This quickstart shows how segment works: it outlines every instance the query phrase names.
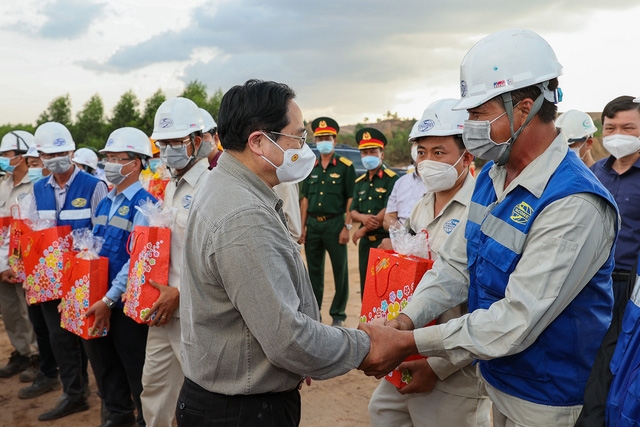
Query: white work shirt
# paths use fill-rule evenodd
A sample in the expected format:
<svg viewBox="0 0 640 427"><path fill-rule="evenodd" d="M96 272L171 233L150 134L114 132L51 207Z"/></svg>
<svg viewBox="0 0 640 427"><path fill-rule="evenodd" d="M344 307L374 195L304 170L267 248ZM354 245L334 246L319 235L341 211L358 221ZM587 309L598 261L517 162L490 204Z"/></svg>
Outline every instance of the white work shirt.
<svg viewBox="0 0 640 427"><path fill-rule="evenodd" d="M171 231L170 267L169 272L169 280L168 285L175 288L180 289L180 277L181 273L182 259L185 237L185 230L194 195L198 186L204 181L204 178L207 174L209 165L208 160L206 158L198 160L179 180L172 179L166 184L164 204L166 208L177 208L176 216ZM174 312L173 317L179 317L179 306Z"/></svg>
<svg viewBox="0 0 640 427"><path fill-rule="evenodd" d="M418 201L426 194L426 189L422 180L415 171L399 178L394 185L391 193L387 202L386 213L396 213L400 223L404 225Z"/></svg>
<svg viewBox="0 0 640 427"><path fill-rule="evenodd" d="M14 185L13 174L8 174L0 180L0 209L4 208L7 210L6 215L10 215L10 207L18 203L26 196L31 194L33 185L26 173L23 179L16 185ZM0 248L0 272L7 270L9 267L8 261L9 245L9 236L7 235L5 240L5 244ZM23 211L22 215L24 219L28 213Z"/></svg>
<svg viewBox="0 0 640 427"><path fill-rule="evenodd" d="M568 196L550 204L538 215L527 236L520 261L511 275L505 291L505 298L494 303L488 309L478 310L451 320L445 324L414 330L414 336L420 355L445 357L457 364L476 359L488 360L518 353L530 346L545 329L571 302L609 257L615 236L616 212L604 199L589 193L579 193ZM417 325L424 325L448 309L467 300L469 283L465 233L466 223L460 223L443 245L433 268L424 275L411 301L403 311ZM567 146L564 138L560 134L545 151L531 163L505 188L506 168L493 165L490 174L499 203L520 184L537 196L542 194L550 178L566 154ZM490 395L497 408L511 419L519 420L523 412L537 419L539 412L560 419L569 411L573 413L574 407L551 407L527 402L490 387Z"/></svg>

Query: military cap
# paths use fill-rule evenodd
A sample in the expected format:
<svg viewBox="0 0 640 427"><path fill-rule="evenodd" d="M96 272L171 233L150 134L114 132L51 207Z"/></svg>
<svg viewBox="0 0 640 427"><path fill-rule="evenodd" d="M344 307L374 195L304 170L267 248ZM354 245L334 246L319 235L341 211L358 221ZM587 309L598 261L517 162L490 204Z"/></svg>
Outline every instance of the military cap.
<svg viewBox="0 0 640 427"><path fill-rule="evenodd" d="M312 121L311 126L314 136L327 135L337 135L339 131L339 127L338 123L334 120L328 117L319 117Z"/></svg>
<svg viewBox="0 0 640 427"><path fill-rule="evenodd" d="M356 132L356 141L358 144L358 148L361 150L372 148L379 148L384 149L387 143L387 140L384 134L380 131L374 128L363 128Z"/></svg>

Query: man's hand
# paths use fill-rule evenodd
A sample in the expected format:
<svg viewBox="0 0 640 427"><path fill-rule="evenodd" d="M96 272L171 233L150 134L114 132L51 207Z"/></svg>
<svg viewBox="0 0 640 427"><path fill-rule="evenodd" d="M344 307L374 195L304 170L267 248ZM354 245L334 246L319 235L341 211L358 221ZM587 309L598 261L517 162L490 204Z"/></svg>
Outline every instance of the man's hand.
<svg viewBox="0 0 640 427"><path fill-rule="evenodd" d="M382 239L381 243L378 247L378 249L389 250L393 250L393 247L390 238L385 238L383 239Z"/></svg>
<svg viewBox="0 0 640 427"><path fill-rule="evenodd" d="M348 231L344 226L339 235L339 244L343 245L348 243L350 235L349 230Z"/></svg>
<svg viewBox="0 0 640 427"><path fill-rule="evenodd" d="M420 360L407 361L399 365L398 370L402 371L407 370L411 371L412 379L408 384L401 388L397 389L400 394L427 393L431 392L439 379L427 361L427 359L418 359Z"/></svg>
<svg viewBox="0 0 640 427"><path fill-rule="evenodd" d="M392 320L387 322L386 325L395 329L407 331L412 331L415 327L412 321L406 314L400 313L396 318Z"/></svg>
<svg viewBox="0 0 640 427"><path fill-rule="evenodd" d="M381 227L381 222L376 216L372 215L367 215L367 217L364 223L363 222L364 228L365 228L369 231L372 231L377 229Z"/></svg>
<svg viewBox="0 0 640 427"><path fill-rule="evenodd" d="M110 326L110 319L111 311L104 302L101 301L101 300L94 303L87 311L84 318L88 318L92 315L95 315L95 321L90 331L89 330L90 334L100 334L104 329L109 330Z"/></svg>
<svg viewBox="0 0 640 427"><path fill-rule="evenodd" d="M11 268L5 270L0 273L0 281L5 282L12 283L16 283L17 281L17 276Z"/></svg>
<svg viewBox="0 0 640 427"><path fill-rule="evenodd" d="M370 351L358 368L363 371L366 375L381 378L395 368L405 359L409 356L418 353L412 331L400 331L396 329L385 326L378 326L364 323L360 323L358 329L365 331L370 336Z"/></svg>
<svg viewBox="0 0 640 427"><path fill-rule="evenodd" d="M302 245L306 243L306 234L307 230L306 226L303 226L302 228L301 235L297 243Z"/></svg>
<svg viewBox="0 0 640 427"><path fill-rule="evenodd" d="M358 244L358 240L363 237L366 233L366 228L362 227L361 227L354 232L351 238L354 245L357 245Z"/></svg>
<svg viewBox="0 0 640 427"><path fill-rule="evenodd" d="M305 379L299 384L298 389L299 390L301 390L304 384L306 383L307 386L310 386L312 381L311 377L305 377Z"/></svg>
<svg viewBox="0 0 640 427"><path fill-rule="evenodd" d="M161 326L167 323L178 306L179 305L180 293L177 288L161 285L150 279L149 284L160 291L160 295L149 311L145 319L149 326ZM156 317L152 317L154 313ZM146 320L152 318L152 320Z"/></svg>

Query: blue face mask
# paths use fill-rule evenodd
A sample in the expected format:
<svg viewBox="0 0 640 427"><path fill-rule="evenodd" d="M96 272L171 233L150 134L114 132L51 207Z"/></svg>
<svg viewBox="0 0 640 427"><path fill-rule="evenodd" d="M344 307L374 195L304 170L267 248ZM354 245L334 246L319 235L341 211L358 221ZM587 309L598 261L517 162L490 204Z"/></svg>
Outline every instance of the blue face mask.
<svg viewBox="0 0 640 427"><path fill-rule="evenodd" d="M162 160L158 158L153 158L149 160L149 167L151 171L151 172L155 173L156 172L158 167L162 164Z"/></svg>
<svg viewBox="0 0 640 427"><path fill-rule="evenodd" d="M332 141L320 141L316 143L316 147L321 154L327 154L331 153L334 149L334 146Z"/></svg>
<svg viewBox="0 0 640 427"><path fill-rule="evenodd" d="M38 181L43 178L43 171L42 173L43 168L29 168L27 174L31 182L34 183Z"/></svg>
<svg viewBox="0 0 640 427"><path fill-rule="evenodd" d="M381 164L381 160L380 157L374 156L368 155L370 156L366 156L361 159L363 166L368 170L373 170L377 168Z"/></svg>
<svg viewBox="0 0 640 427"><path fill-rule="evenodd" d="M10 158L4 157L0 157L0 169L8 173L12 173L14 171L15 167L10 165L10 161L16 157Z"/></svg>

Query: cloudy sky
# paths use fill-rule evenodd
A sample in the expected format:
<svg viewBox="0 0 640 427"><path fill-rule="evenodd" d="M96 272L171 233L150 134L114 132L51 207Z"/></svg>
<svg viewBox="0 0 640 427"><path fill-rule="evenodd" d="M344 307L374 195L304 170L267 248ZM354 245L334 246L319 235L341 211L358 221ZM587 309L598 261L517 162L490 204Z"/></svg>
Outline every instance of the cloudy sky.
<svg viewBox="0 0 640 427"><path fill-rule="evenodd" d="M572 108L599 112L606 102L619 95L640 95L640 57L637 43L640 36L640 3L636 0L539 0L535 2L486 0L329 0L315 1L293 0L4 0L0 5L0 44L2 88L1 123L33 123L54 97L70 93L75 114L94 93L100 93L109 113L124 91L132 89L142 102L160 87L169 96L176 96L190 80L200 79L212 92L220 87L223 91L252 77L286 82L297 91L299 103L307 120L327 114L348 125L367 117L373 121L389 110L403 117L419 117L428 103L443 97L459 97L459 65L466 52L484 35L506 28L528 28L541 34L551 44L565 70L560 82L566 98L559 106L561 112Z"/></svg>

